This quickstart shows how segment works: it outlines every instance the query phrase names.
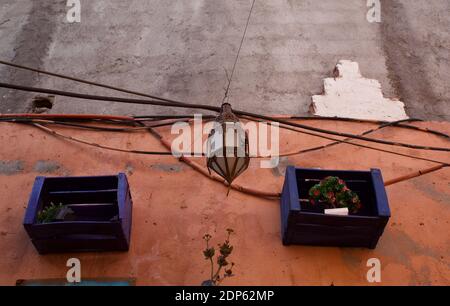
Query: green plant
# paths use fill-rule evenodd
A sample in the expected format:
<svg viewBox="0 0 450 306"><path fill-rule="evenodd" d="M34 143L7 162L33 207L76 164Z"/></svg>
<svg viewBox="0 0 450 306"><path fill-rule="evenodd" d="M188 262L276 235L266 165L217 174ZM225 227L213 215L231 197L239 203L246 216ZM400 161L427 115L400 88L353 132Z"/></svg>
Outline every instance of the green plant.
<svg viewBox="0 0 450 306"><path fill-rule="evenodd" d="M64 207L64 205L60 203L59 205L55 205L54 203L50 203L50 205L45 207L45 208L38 212L37 219L39 223L48 223L53 222L59 213Z"/></svg>
<svg viewBox="0 0 450 306"><path fill-rule="evenodd" d="M210 246L210 241L212 237L210 234L205 234L203 237L206 243L206 247L203 253L205 259L210 261L211 269L210 275L210 279L203 282L203 285L207 285L216 286L220 284L225 278L233 276L232 270L234 266L233 262L229 263L227 259L231 254L233 250L233 247L230 243L230 236L234 233L233 229L227 229L227 238L223 244L218 244L218 249L220 254L216 258L217 268L215 271L214 267L214 256L216 255L216 251L214 247ZM223 268L225 273L221 274L221 273Z"/></svg>
<svg viewBox="0 0 450 306"><path fill-rule="evenodd" d="M315 205L319 203L323 203L329 208L343 208L347 207L350 213L354 214L358 212L361 208L361 202L357 194L348 188L345 182L341 178L331 176L324 179L318 184L314 185L309 191L309 196L311 205Z"/></svg>

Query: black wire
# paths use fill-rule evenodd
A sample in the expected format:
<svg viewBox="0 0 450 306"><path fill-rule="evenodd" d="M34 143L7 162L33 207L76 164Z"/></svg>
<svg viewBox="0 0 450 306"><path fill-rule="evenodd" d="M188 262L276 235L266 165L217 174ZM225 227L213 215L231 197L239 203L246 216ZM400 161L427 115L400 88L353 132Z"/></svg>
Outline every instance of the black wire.
<svg viewBox="0 0 450 306"><path fill-rule="evenodd" d="M149 98L176 104L183 104L183 102L175 101L177 100L168 99L138 92L121 88L116 87L95 82L85 80L64 75L46 71L17 64L5 61L0 60L0 64L1 64L21 69L35 72L60 78L70 80L77 82L95 86L109 89L117 91Z"/></svg>
<svg viewBox="0 0 450 306"><path fill-rule="evenodd" d="M253 0L246 23L245 27L240 43L236 56L232 69L230 77L228 79L228 84L225 93L222 103L224 103L228 96L230 87L233 79L234 74L239 57L246 35L249 24L253 10L255 4L255 0Z"/></svg>
<svg viewBox="0 0 450 306"><path fill-rule="evenodd" d="M366 123L383 124L381 125L387 124L391 126L400 128L411 129L436 135L437 136L445 138L450 139L450 135L443 132L427 128L423 128L412 125L402 124L403 123L423 122L423 120L418 118L411 118L392 122L388 121L378 120L367 120L350 118L340 117L331 117L299 116L291 116L284 118L290 120L299 120L322 121L338 121L349 122ZM151 121L159 119L191 118L195 115L144 115L142 116L133 116L133 118L137 119L144 119L141 121ZM215 118L215 116L202 114L202 118L205 119ZM242 116L237 116L244 119L248 117ZM134 120L139 121L141 120Z"/></svg>
<svg viewBox="0 0 450 306"><path fill-rule="evenodd" d="M93 95L80 94L71 92L24 86L4 83L0 83L0 87L26 91L37 92L49 94L58 95L90 100L108 101L132 104L158 105L163 106L169 106L183 108L201 109L219 112L221 108L207 105L198 105L185 103L181 104L172 103L153 100L146 100L125 98ZM387 141L381 139L369 138L352 134L333 131L297 123L291 122L290 121L242 111L234 111L235 114L281 123L290 126L321 133L344 137L351 138L388 145L405 147L415 149L450 152L450 148L446 148L426 146L416 145L398 142Z"/></svg>
<svg viewBox="0 0 450 306"><path fill-rule="evenodd" d="M35 72L57 77L91 85L111 89L117 91L136 95L141 96L153 98L158 100L165 101L177 104L185 104L185 103L169 99L154 96L142 93L120 88L98 83L84 80L60 74L49 72L12 63L0 60L0 64L8 65L16 68L23 69ZM328 117L309 117L291 116L290 119L315 120L337 120L341 121L362 122L368 122L367 120L363 120L350 118ZM439 136L444 137L449 139L450 136L444 133L425 128L426 131ZM406 125L402 125L398 124L397 126L411 129L422 130L421 128L413 126ZM147 117L146 115L141 117Z"/></svg>
<svg viewBox="0 0 450 306"><path fill-rule="evenodd" d="M86 145L95 147L97 148L126 153L145 155L154 155L173 156L176 154L182 155L197 156L204 156L200 153L184 152L173 152L167 151L163 152L157 151L130 150L112 147L90 142L62 134L55 131L41 124L32 122L28 124L30 124L38 128L43 130L48 133L55 136L72 141ZM147 130L151 131L151 128Z"/></svg>
<svg viewBox="0 0 450 306"><path fill-rule="evenodd" d="M192 118L196 115L146 115L144 116L133 116L133 118L138 119L148 119L146 118L153 119L167 119L186 118ZM202 118L208 117L212 117L214 116L200 114L196 114L202 116Z"/></svg>
<svg viewBox="0 0 450 306"><path fill-rule="evenodd" d="M305 134L322 138L330 140L335 141L335 144L344 143L349 145L356 146L368 149L382 152L400 156L407 157L414 159L426 161L448 166L450 165L449 163L432 159L424 158L407 154L397 152L389 150L382 149L369 146L348 141L347 139L339 139L331 137L320 135L310 132L300 131L296 129L288 127L290 130ZM321 147L316 147L308 149L299 152L299 154L304 153L310 152L323 148ZM333 143L327 146L335 145ZM370 131L365 132L369 133Z"/></svg>
<svg viewBox="0 0 450 306"><path fill-rule="evenodd" d="M299 151L295 154L300 154L307 153L332 146L338 144L343 143L368 149L410 158L418 160L426 161L448 166L448 163L432 159L424 158L388 150L386 150L369 146L351 142L346 139L342 139L342 140L313 133L297 130L291 127L286 127L287 129L301 133L326 139L335 141L335 142L322 146L315 147ZM29 124L40 127L44 124L69 125L85 129L99 130L108 132L112 131L119 132L129 132L134 129L113 129L102 127L97 127L89 125L84 125L72 124L65 122L51 121L22 118L15 119L7 118L1 118L0 122L5 122ZM50 133L56 136L99 148L128 153L152 155L170 155L166 152L143 151L135 150L127 150L91 143L58 133L48 128L47 128L46 132ZM153 133L154 132L153 128L161 126L168 125L168 123L159 125L155 125L149 126L145 125L141 122L136 122L133 124L139 126L135 129L146 130ZM372 129L365 132L362 134L368 134L396 123L404 120L385 124L380 126L376 129ZM193 153L196 157L200 155L196 153Z"/></svg>
<svg viewBox="0 0 450 306"><path fill-rule="evenodd" d="M297 129L289 126L285 126L281 125L280 127L296 132L325 139L335 141L326 145L318 146L306 149L291 154L298 155L315 151L333 146L339 144L344 143L349 145L356 146L368 149L382 152L386 153L410 158L420 160L431 162L443 165L448 166L450 165L449 163L436 160L432 159L424 158L416 156L378 148L373 147L361 144L350 142L348 138L346 139L339 139L327 136L319 135L315 133L303 131ZM406 119L392 122L387 122L377 128L365 131L360 135L366 135L389 126L397 124L401 122L409 121L415 119ZM270 125L271 123L260 121L260 122ZM281 154L280 157L287 156L282 154Z"/></svg>
<svg viewBox="0 0 450 306"><path fill-rule="evenodd" d="M57 121L51 120L45 120L33 118L16 117L14 118L0 118L0 122L24 123L43 122L51 124L75 127L83 129L94 130L109 132L132 132L142 130L146 125L135 128L110 128L102 126L83 125L66 122L68 120L77 122L78 121L89 121L85 119L82 120L78 118L62 118ZM301 154L315 151L333 146L342 143L352 144L347 141L344 141L315 134L307 134L331 140L336 140L335 142L324 145L306 149L297 152L294 154ZM360 135L366 135L387 127L396 125L405 122L418 121L418 119L407 119L391 122L387 122L374 129L370 129ZM359 145L359 146L384 152L417 159L438 163L445 164L444 162L399 153L391 151L388 151L371 147ZM116 124L124 124L128 125L131 124L135 126L139 121L134 122L126 121L109 120L103 119L88 120L96 122L99 121L103 123ZM151 131L153 128L167 126L173 124L173 122L166 123L163 123L144 128ZM302 131L282 125L279 127L302 133ZM419 130L423 132L430 132L427 130ZM187 117L183 122L190 120ZM271 124L266 122L265 122L267 124Z"/></svg>
<svg viewBox="0 0 450 306"><path fill-rule="evenodd" d="M83 129L89 130L93 130L107 132L135 132L143 130L148 130L152 128L168 126L172 125L177 122L186 122L191 120L189 119L183 120L179 120L175 122L168 122L156 124L151 125L143 127L123 128L113 128L101 126L79 124L68 121L54 120L43 119L31 118L0 118L0 122L21 123L26 123L51 124L55 125L66 126ZM108 122L114 124L123 124L124 122L116 121L118 122ZM130 123L129 121L125 121L125 122ZM135 123L132 124L135 126Z"/></svg>

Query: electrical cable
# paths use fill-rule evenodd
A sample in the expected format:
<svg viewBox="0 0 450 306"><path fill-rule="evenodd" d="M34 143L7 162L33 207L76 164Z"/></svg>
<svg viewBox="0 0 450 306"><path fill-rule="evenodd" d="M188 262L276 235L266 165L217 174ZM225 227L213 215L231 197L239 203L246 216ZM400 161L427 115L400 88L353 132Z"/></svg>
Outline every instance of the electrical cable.
<svg viewBox="0 0 450 306"><path fill-rule="evenodd" d="M277 156L279 157L297 155L311 152L322 149L341 143L346 143L351 145L387 153L393 154L405 157L437 163L446 165L447 163L435 160L401 153L372 147L365 145L349 142L347 138L342 140L312 133L308 133L303 131L299 131L290 127L286 127L287 129L313 136L323 138L329 140L334 140L334 142L324 145L306 149L290 153L281 154ZM140 130L149 128L140 127L134 128L122 129L92 126L93 125L82 125L70 123L47 120L41 120L36 123L42 123L64 125L72 126L86 129L90 129L103 131L122 132L128 132ZM0 118L0 121L18 123L30 123L37 122L30 119L26 119L19 117L18 119L4 118ZM408 119L395 122L387 123L375 129L370 129L362 134L367 134L399 122L408 121ZM164 126L172 124L173 122L160 124L149 126L152 128ZM253 158L267 158L269 157L253 156ZM199 156L199 152L195 155ZM263 122L269 124L271 123Z"/></svg>
<svg viewBox="0 0 450 306"><path fill-rule="evenodd" d="M109 89L120 92L137 95L138 96L147 97L163 101L180 104L185 104L184 102L158 97L151 95L143 93L112 86L90 81L85 80L51 72L46 71L9 62L0 60L0 64L2 64L17 68L35 72L52 76L65 79L71 80L77 82L95 86ZM382 121L370 120L356 119L352 118L332 117L311 117L293 116L289 116L285 119L302 120L336 120L343 121L360 122L364 122L385 123ZM424 130L442 137L450 138L450 136L441 132L427 129ZM405 125L397 125L399 126L412 129L423 130L423 129L418 127ZM136 116L136 118L143 117L147 117L145 116ZM416 121L423 121L419 119L413 119ZM253 2L251 11L254 5ZM245 29L244 33L247 31ZM248 24L245 26L248 27ZM245 34L242 36L245 37Z"/></svg>
<svg viewBox="0 0 450 306"><path fill-rule="evenodd" d="M334 141L338 143L343 143L368 149L382 152L410 158L420 160L436 163L445 165L449 165L448 163L436 160L425 158L420 157L388 150L373 147L348 141L344 139L340 140L341 139L334 138L327 136L320 135L310 132L300 131L296 130L299 132L305 134L322 138ZM309 148L311 149L301 150L304 151L300 153L305 153L317 150L322 148Z"/></svg>
<svg viewBox="0 0 450 306"><path fill-rule="evenodd" d="M82 129L93 130L108 132L136 132L149 129L150 128L169 126L179 122L190 122L192 119L186 119L182 120L176 119L176 121L172 121L161 123L149 125L146 127L119 128L113 128L102 126L98 126L90 124L89 125L81 124L65 121L50 120L46 119L24 118L0 118L0 122L21 123L38 123L68 126ZM131 123L128 121L122 122L118 121L108 122L106 123L113 124L122 124ZM210 120L206 120L207 123ZM135 122L140 122L139 120Z"/></svg>
<svg viewBox="0 0 450 306"><path fill-rule="evenodd" d="M43 74L55 77L69 80L90 85L104 88L125 93L149 98L172 103L178 103L182 104L183 103L175 100L168 99L138 92L117 87L112 86L90 81L85 80L61 74L50 72L43 70L25 66L6 61L0 60L0 64L6 65L20 69L31 71L41 74Z"/></svg>
<svg viewBox="0 0 450 306"><path fill-rule="evenodd" d="M328 147L336 144L343 143L368 149L382 152L397 155L414 159L426 161L440 164L445 165L449 165L448 163L440 161L411 155L397 152L378 148L373 147L361 144L351 142L346 139L339 139L310 132L302 131L288 126L283 128L290 130L300 133L321 138L329 140L333 140L335 142L321 146L305 149L291 154L296 155L300 154L307 153ZM378 129L372 129L365 132L366 133L373 132ZM278 156L281 157L286 156L286 154L282 154ZM268 124L268 122L262 122ZM388 126L388 124L385 125Z"/></svg>
<svg viewBox="0 0 450 306"><path fill-rule="evenodd" d="M346 122L369 123L377 124L381 125L388 124L391 126L400 128L411 129L418 131L421 131L427 133L433 134L437 136L445 138L450 139L450 135L443 132L432 129L420 127L408 124L404 124L402 123L425 122L421 119L416 118L412 118L396 121L371 120L365 120L349 118L341 117L318 117L314 116L310 117L292 116L290 117L282 116L282 118L290 120L300 120L305 121L303 120L317 121L315 120L322 121L341 121Z"/></svg>
<svg viewBox="0 0 450 306"><path fill-rule="evenodd" d="M341 140L310 133L306 133L303 131L299 131L290 127L284 127L290 130L330 140L335 140L334 142L324 145L284 154L281 154L277 157L289 156L307 153L322 149L341 143L346 143L352 145L366 148L383 152L426 161L442 164L447 164L447 163L435 160L400 153L367 146L348 142L348 139ZM54 117L52 118L71 119L77 119L75 120L86 119L81 115L74 116L70 115L31 114L31 118L26 119L24 114L19 114L18 118L5 118L4 116L0 116L0 121L23 123L30 123L34 120L32 119L41 117L45 118ZM142 127L123 129L100 127L89 125L70 124L66 122L45 120L40 122L57 124L62 125L67 125L87 129L91 129L104 131L123 132L129 132L144 129ZM412 120L414 119L407 119L394 122L388 122L378 127L378 128L365 131L362 135L370 133L385 127ZM164 126L172 124L173 122L160 124L150 126L153 127L151 128ZM88 115L87 118L93 120L98 120L97 116ZM129 123L129 117L124 117L124 123ZM105 119L109 118L109 116L101 115L100 118ZM266 158L268 157L253 156L253 158ZM116 124L122 122L113 121L112 123ZM270 124L267 121L263 123Z"/></svg>
<svg viewBox="0 0 450 306"><path fill-rule="evenodd" d="M78 98L82 99L93 100L117 102L125 103L138 104L155 105L188 108L209 110L214 111L219 111L220 108L208 105L178 104L153 100L148 100L134 99L115 97L92 95L80 94L71 92L40 88L31 87L12 84L0 83L0 87L26 91L30 91ZM379 139L365 137L352 134L328 130L302 124L290 122L289 121L251 113L242 111L234 111L236 114L281 123L285 125L291 126L320 133L356 139L383 144L423 150L440 151L450 152L450 148L435 147L410 144L405 143L388 141Z"/></svg>
<svg viewBox="0 0 450 306"><path fill-rule="evenodd" d="M93 130L105 132L136 132L149 129L151 126L152 128L159 127L168 126L173 124L177 122L186 122L190 120L181 120L183 121L178 120L175 122L169 122L157 124L150 125L149 127L143 127L121 128L113 128L109 127L92 125L92 124L87 125L75 123L64 121L59 121L40 119L26 119L22 118L16 119L6 119L0 118L0 122L23 123L36 123L57 125L66 126L82 129L89 130ZM120 123L119 121L115 124Z"/></svg>
<svg viewBox="0 0 450 306"><path fill-rule="evenodd" d="M343 143L342 141L335 141L324 145L320 146L290 153L280 154L281 157L286 157L300 154L305 153L312 152L318 150L327 148ZM414 120L412 119L404 119L406 120L401 120L393 122L391 122L379 125L377 128L372 128L374 129L367 130L360 134L358 135L367 135L375 132L387 127L396 125L402 122L409 122ZM351 139L346 137L345 141L349 141Z"/></svg>
<svg viewBox="0 0 450 306"><path fill-rule="evenodd" d="M323 145L297 151L286 153L282 153L277 156L280 157L287 157L315 151L333 146L350 140L350 138L347 138L343 140L337 140L331 143ZM366 135L374 132L389 126L394 126L402 122L416 121L416 119L404 119L397 121L391 122L387 122L381 125L376 128L368 130L358 135ZM297 132L302 133L302 131L284 126L280 126L280 127L293 131ZM309 135L323 138L331 140L336 138L322 137L322 135L312 134L307 134ZM415 158L414 156L408 154L408 157ZM442 162L431 160L427 161L432 161L438 163ZM258 121L267 124L271 124L267 122ZM369 147L376 150L377 148ZM392 150L388 152L393 152ZM263 158L265 157L260 157Z"/></svg>
<svg viewBox="0 0 450 306"><path fill-rule="evenodd" d="M30 123L37 127L53 135L77 142L103 149L128 153L152 155L172 155L172 152L158 152L150 151L128 150L115 148L92 143L59 133L49 128L37 123ZM401 177L386 181L386 186L388 186L430 173L437 171L449 166L449 164L426 159L423 159L424 160L440 163L440 165L427 169L417 171L413 173ZM241 186L239 185L233 184L229 187L238 191L264 198L279 198L280 194L267 192ZM214 180L221 182L227 185L222 179L208 174L206 170L194 162L189 160L183 155L181 155L180 159L198 171ZM147 130L158 138L167 149L171 150L170 142L169 143L163 139L162 135L155 131L151 126L147 126ZM379 151L391 153L403 156L408 156L397 152L391 152L376 148L370 148ZM137 122L137 124L143 126L143 122ZM362 146L358 144L350 143L348 144ZM412 158L422 159L417 157Z"/></svg>
<svg viewBox="0 0 450 306"><path fill-rule="evenodd" d="M343 143L368 149L414 159L426 161L448 166L448 163L441 161L406 154L355 143L351 142L346 139L339 139L302 131L298 131L308 135L327 139L328 140L333 140L334 142L324 145L306 149L289 154L281 154L276 157L279 157L297 155L307 153L326 148L336 144ZM153 130L153 128L167 125L170 123L155 125L144 125L139 122L135 122L142 125L133 129L111 129L111 128L77 124L47 120L4 119L0 119L0 121L16 123L27 123L32 124L36 123L41 124L53 124L73 126L86 129L91 129L111 132L128 132L138 130ZM85 143L83 144L93 145L100 148L111 149L111 147L104 146L83 141L78 141L79 139L61 134L59 135L55 130L53 134L54 134L67 139ZM148 154L148 153L131 150L121 150L124 152L142 154ZM190 153L190 155L199 156L204 156L204 153ZM262 156L254 156L251 158L264 158L275 157L275 156L264 157ZM366 134L378 130L376 129L372 129L365 132ZM290 130L294 130L290 127L286 127ZM121 151L114 148L112 150ZM389 126L387 123L384 127ZM383 126L379 127L383 129ZM158 155L157 153L152 155Z"/></svg>
<svg viewBox="0 0 450 306"><path fill-rule="evenodd" d="M89 81L84 80L60 74L58 74L24 66L4 61L0 61L0 64L8 65L14 67L27 70L49 75L70 80L87 84L101 87L110 89L121 92L133 94L140 96L148 97L157 99L178 104L186 104L186 103L154 96L143 93L138 92L111 86ZM316 117L316 118L324 120L338 120L342 121L373 122L373 120L365 120L349 118L342 118L332 117L326 118L320 117ZM446 134L436 131L425 129L427 131L443 137L450 138L450 136ZM303 119L307 120L310 119L314 119L315 117L308 117L290 116L289 119ZM404 125L401 127L407 127L412 129L423 130L421 128L413 126ZM414 120L420 120L419 118Z"/></svg>
<svg viewBox="0 0 450 306"><path fill-rule="evenodd" d="M51 119L57 119L78 120L76 119L83 120L89 120L102 119L115 120L128 121L133 122L135 118L127 116L104 115L94 114L45 114L23 113L8 113L4 114L0 114L0 118L28 118Z"/></svg>
<svg viewBox="0 0 450 306"><path fill-rule="evenodd" d="M0 114L0 118L17 118L21 117L28 118L54 119L73 120L100 120L103 122L111 121L113 124L118 122L126 124L128 120L131 123L139 121L154 121L170 119L185 118L193 118L197 115L152 115L128 117L124 116L99 115L91 114L44 114L22 113L17 114L13 113L9 114ZM285 119L319 121L343 121L363 123L386 124L392 125L394 127L410 129L436 135L450 140L450 135L432 129L419 127L413 125L403 124L400 122L421 122L424 120L413 118L394 122L374 120L364 120L348 118L332 117L319 117L281 116ZM214 119L216 116L208 115L202 115L202 119ZM245 116L238 116L241 118L248 118ZM251 117L250 120L254 120Z"/></svg>
<svg viewBox="0 0 450 306"><path fill-rule="evenodd" d="M230 77L228 79L228 83L227 87L225 91L224 97L222 101L222 105L228 97L229 92L230 88L233 78L238 60L246 35L249 24L256 0L253 0L252 3L248 16L245 27L243 33L240 43L235 59L232 69Z"/></svg>
<svg viewBox="0 0 450 306"><path fill-rule="evenodd" d="M138 154L147 155L158 155L173 156L177 154L182 156L186 154L196 156L202 156L203 154L192 153L176 152L165 151L163 152L154 151L132 150L123 149L102 145L96 143L90 142L77 138L70 136L65 135L43 125L38 123L30 123L33 125L45 131L50 134L72 141L77 142L82 144L99 148L114 151L126 153Z"/></svg>

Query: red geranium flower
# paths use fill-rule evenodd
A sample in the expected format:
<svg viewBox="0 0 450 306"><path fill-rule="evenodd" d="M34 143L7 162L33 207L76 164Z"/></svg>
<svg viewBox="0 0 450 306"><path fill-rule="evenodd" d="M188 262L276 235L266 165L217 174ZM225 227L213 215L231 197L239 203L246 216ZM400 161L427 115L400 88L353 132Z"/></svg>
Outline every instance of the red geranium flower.
<svg viewBox="0 0 450 306"><path fill-rule="evenodd" d="M324 203L325 208L348 207L351 213L357 213L362 206L359 198L357 194L351 191L347 186L344 180L337 177L328 176L319 183L310 188L309 193L311 206L315 204L319 201Z"/></svg>

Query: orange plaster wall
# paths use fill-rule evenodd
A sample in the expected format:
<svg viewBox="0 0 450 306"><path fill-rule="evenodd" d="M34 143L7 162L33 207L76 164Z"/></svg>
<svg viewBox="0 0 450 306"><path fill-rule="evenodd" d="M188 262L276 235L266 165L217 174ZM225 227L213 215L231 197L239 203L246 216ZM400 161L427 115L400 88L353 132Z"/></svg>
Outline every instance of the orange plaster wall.
<svg viewBox="0 0 450 306"><path fill-rule="evenodd" d="M226 197L226 187L207 178L170 156L147 156L107 151L57 138L33 127L2 123L0 137L0 161L16 161L22 163L23 170L10 174L0 172L0 285L13 285L17 279L64 278L67 271L66 264L67 258L76 257L82 261L82 277L135 277L138 285L198 285L208 277L209 267L202 255L203 243L202 236L207 232L213 235L213 242L221 242L225 237L225 229L232 227L236 232L232 239L235 249L231 258L236 264L234 277L224 281L230 285L366 285L367 260L373 257L380 258L382 266L382 285L450 284L450 169L446 169L387 188L392 216L376 250L294 246L286 247L281 244L279 201L262 199L233 191ZM35 176L84 175L114 174L118 172L127 172L134 203L131 247L129 253L86 253L80 254L38 255L22 226L22 219ZM289 158L287 163L303 167L317 167L335 169L358 169L381 168L386 180L433 166L429 163L341 144L330 148ZM120 134L91 132L60 128L60 132L107 145L131 149L152 150L165 150L159 141L147 133ZM260 169L257 160L252 160L249 170L236 180L237 184L266 191L280 192L284 178L267 169ZM448 141L420 132L396 128L387 128L370 135L377 138L448 147ZM283 152L317 146L329 141L282 130L281 147ZM356 133L372 128L371 124L325 121L307 121L310 125ZM449 153L410 150L402 148L386 147L392 150L428 157L450 162ZM416 124L450 133L450 124L426 122ZM38 173L35 168L37 161L44 161L54 166L49 173ZM171 139L168 128L162 132ZM370 145L387 148L376 144Z"/></svg>

